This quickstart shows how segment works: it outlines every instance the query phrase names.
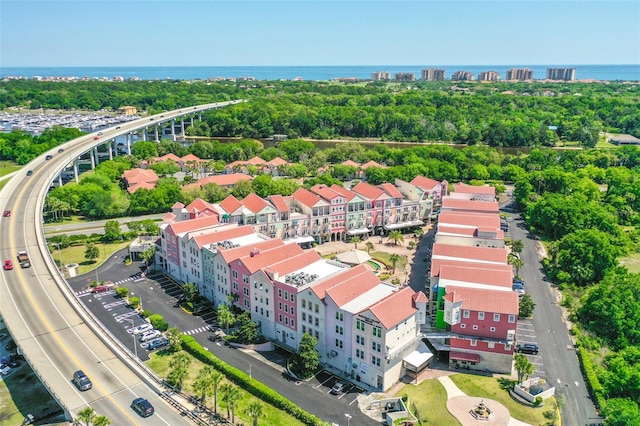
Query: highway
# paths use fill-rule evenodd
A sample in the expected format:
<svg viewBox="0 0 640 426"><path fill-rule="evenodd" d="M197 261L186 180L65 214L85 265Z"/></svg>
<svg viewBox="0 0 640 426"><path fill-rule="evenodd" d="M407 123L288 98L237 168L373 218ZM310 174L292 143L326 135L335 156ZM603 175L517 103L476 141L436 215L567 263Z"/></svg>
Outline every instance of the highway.
<svg viewBox="0 0 640 426"><path fill-rule="evenodd" d="M13 259L15 269L0 273L0 312L13 338L31 366L63 407L69 419L76 416L79 411L89 404L97 413L107 415L114 425L168 425L193 424L158 396L159 388L153 378L140 370L130 354L122 350L82 307L59 274L46 247L42 224L42 207L44 198L53 179L68 163L96 145L101 144L117 135L133 131L148 125L150 117L121 125L119 130L106 129L100 140L94 140L94 133L65 143L63 153L59 153L57 148L40 156L15 175L0 193L0 210L11 210L11 217L0 217L0 255L2 259ZM155 415L146 419L139 417L129 406L135 397L148 398L156 409ZM93 382L93 389L82 393L70 382L73 372L79 369L84 370ZM30 255L31 267L23 269L17 264L16 253L25 249ZM234 101L188 108L188 112L196 112L240 102ZM180 116L183 111L162 112L164 121ZM47 153L54 157L48 161L44 160ZM27 176L26 170L33 170L32 176Z"/></svg>

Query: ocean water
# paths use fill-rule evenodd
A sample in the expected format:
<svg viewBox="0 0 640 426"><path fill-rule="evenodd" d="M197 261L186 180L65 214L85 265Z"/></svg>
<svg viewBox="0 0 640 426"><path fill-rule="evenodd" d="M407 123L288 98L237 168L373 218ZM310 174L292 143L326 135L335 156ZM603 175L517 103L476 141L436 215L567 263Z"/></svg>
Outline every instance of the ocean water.
<svg viewBox="0 0 640 426"><path fill-rule="evenodd" d="M545 79L547 68L576 68L576 80L640 81L640 64L628 65L449 65L377 65L355 66L231 66L209 67L91 67L0 67L0 78L15 76L31 78L36 76L45 77L112 78L118 76L128 79L137 78L145 80L164 79L191 80L221 78L252 78L256 80L291 80L295 79L324 81L339 78L357 78L363 80L370 79L372 72L384 71L389 72L392 78L395 73L402 72L415 73L416 79L420 78L421 70L427 68L438 68L445 69L445 77L449 79L454 72L462 70L472 72L475 76L484 71L497 71L504 80L508 68L528 68L532 70L534 79Z"/></svg>

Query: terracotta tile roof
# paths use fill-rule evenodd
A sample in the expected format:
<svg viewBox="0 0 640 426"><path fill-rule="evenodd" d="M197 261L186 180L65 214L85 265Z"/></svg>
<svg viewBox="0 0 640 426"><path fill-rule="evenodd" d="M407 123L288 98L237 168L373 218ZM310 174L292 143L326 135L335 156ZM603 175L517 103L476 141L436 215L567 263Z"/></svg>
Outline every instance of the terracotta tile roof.
<svg viewBox="0 0 640 426"><path fill-rule="evenodd" d="M170 153L160 157L156 157L152 160L155 162L159 162L171 160L177 163L181 160L178 156L172 153Z"/></svg>
<svg viewBox="0 0 640 426"><path fill-rule="evenodd" d="M324 299L327 290L335 286L366 275L371 272L365 265L361 264L352 268L342 271L319 282L311 287L313 291L320 300Z"/></svg>
<svg viewBox="0 0 640 426"><path fill-rule="evenodd" d="M249 253L240 259L248 270L251 275L258 270L265 267L269 267L283 260L292 258L300 254L304 251L298 244L288 244L283 246L267 250L260 250L259 254L252 256Z"/></svg>
<svg viewBox="0 0 640 426"><path fill-rule="evenodd" d="M456 267L467 267L490 268L512 272L513 268L509 265L505 263L494 263L479 261L475 259L464 259L442 258L432 258L430 274L431 277L438 277L442 266L448 265Z"/></svg>
<svg viewBox="0 0 640 426"><path fill-rule="evenodd" d="M176 217L177 216L170 212L169 212L162 216L162 222L167 223L175 221Z"/></svg>
<svg viewBox="0 0 640 426"><path fill-rule="evenodd" d="M320 255L315 250L308 250L289 258L268 266L268 268L278 272L279 276L282 277L288 274L303 268L321 259Z"/></svg>
<svg viewBox="0 0 640 426"><path fill-rule="evenodd" d="M357 163L351 160L347 160L343 162L342 161L341 165L348 166L352 166L358 168L360 168L360 165Z"/></svg>
<svg viewBox="0 0 640 426"><path fill-rule="evenodd" d="M181 159L182 162L186 163L191 161L198 162L198 163L203 161L198 157L193 154L188 154L184 156Z"/></svg>
<svg viewBox="0 0 640 426"><path fill-rule="evenodd" d="M499 203L496 201L468 200L464 199L457 199L449 197L443 197L441 208L446 210L463 211L489 212L494 213L499 213Z"/></svg>
<svg viewBox="0 0 640 426"><path fill-rule="evenodd" d="M356 197L355 193L340 186L336 184L334 184L329 188L332 190L342 195L347 201L348 202L352 200L352 199Z"/></svg>
<svg viewBox="0 0 640 426"><path fill-rule="evenodd" d="M268 250L284 246L285 245L282 240L276 238L250 245L243 246L229 249L219 248L220 254L222 255L222 259L228 264L238 259L243 258L249 255L251 251L256 249L263 250Z"/></svg>
<svg viewBox="0 0 640 426"><path fill-rule="evenodd" d="M428 297L422 291L419 291L416 293L412 296L414 303L428 302Z"/></svg>
<svg viewBox="0 0 640 426"><path fill-rule="evenodd" d="M246 208L253 213L256 214L263 210L266 207L268 207L268 203L264 199L257 195L253 193L251 193L244 198L241 203Z"/></svg>
<svg viewBox="0 0 640 426"><path fill-rule="evenodd" d="M454 184L454 192L473 194L491 195L495 197L495 187L490 186L486 185L482 186L477 186L467 185L463 183Z"/></svg>
<svg viewBox="0 0 640 426"><path fill-rule="evenodd" d="M463 300L462 305L462 309L478 312L495 313L514 315L518 315L519 311L519 298L517 293L512 291L508 292L497 290L478 289L455 286L448 286L446 292L456 292L456 297L460 297Z"/></svg>
<svg viewBox="0 0 640 426"><path fill-rule="evenodd" d="M442 211L438 217L438 224L442 223L447 224L453 224L478 227L487 228L493 231L500 229L500 219L499 214L483 213L478 213L470 214L466 212Z"/></svg>
<svg viewBox="0 0 640 426"><path fill-rule="evenodd" d="M272 195L266 198L274 205L274 207L280 212L286 212L290 211L290 209L285 200L283 196L278 194L279 195Z"/></svg>
<svg viewBox="0 0 640 426"><path fill-rule="evenodd" d="M403 196L400 192L393 184L389 183L384 183L377 186L377 187L381 189L388 195L393 198L403 198Z"/></svg>
<svg viewBox="0 0 640 426"><path fill-rule="evenodd" d="M464 301L463 300L459 292L451 291L451 292L444 295L443 298L444 299L452 303L456 303Z"/></svg>
<svg viewBox="0 0 640 426"><path fill-rule="evenodd" d="M266 164L271 165L277 167L283 165L288 164L287 161L279 157L277 157L273 159Z"/></svg>
<svg viewBox="0 0 640 426"><path fill-rule="evenodd" d="M340 194L339 194L328 187L324 184L318 184L309 189L311 190L310 191L330 202L333 199L340 196Z"/></svg>
<svg viewBox="0 0 640 426"><path fill-rule="evenodd" d="M171 209L180 209L185 207L185 205L179 202L177 202L173 205L172 205Z"/></svg>
<svg viewBox="0 0 640 426"><path fill-rule="evenodd" d="M176 235L197 230L202 229L216 225L219 223L218 218L214 216L209 216L200 218L188 220L173 223L168 226L173 232Z"/></svg>
<svg viewBox="0 0 640 426"><path fill-rule="evenodd" d="M313 207L317 205L321 200L319 196L309 191L304 188L300 188L292 194L292 198L303 204L309 207Z"/></svg>
<svg viewBox="0 0 640 426"><path fill-rule="evenodd" d="M441 265L439 274L440 280L450 280L465 283L471 283L495 286L511 290L512 285L513 273L510 265L505 265L509 268L498 268L475 266L477 265L463 267L450 265Z"/></svg>
<svg viewBox="0 0 640 426"><path fill-rule="evenodd" d="M200 198L197 198L187 206L186 207L187 212L210 212L217 215L217 212L213 204L209 203L204 200Z"/></svg>
<svg viewBox="0 0 640 426"><path fill-rule="evenodd" d="M371 270L367 270L368 273L362 274L349 280L343 282L326 290L326 295L330 297L335 302L338 307L341 307L362 295L380 284L380 281Z"/></svg>
<svg viewBox="0 0 640 426"><path fill-rule="evenodd" d="M139 182L134 184L128 185L127 190L129 193L133 193L140 189L144 189L151 190L155 188L156 187L156 183L144 182Z"/></svg>
<svg viewBox="0 0 640 426"><path fill-rule="evenodd" d="M360 182L350 190L368 199L374 200L378 199L384 195L384 191L381 189L369 184L365 182Z"/></svg>
<svg viewBox="0 0 640 426"><path fill-rule="evenodd" d="M234 228L228 229L224 229L220 231L194 237L192 238L200 250L207 245L247 235L254 233L254 232L251 226L242 226Z"/></svg>
<svg viewBox="0 0 640 426"><path fill-rule="evenodd" d="M230 195L223 200L223 201L218 204L227 214L232 214L242 207L242 203L234 196Z"/></svg>
<svg viewBox="0 0 640 426"><path fill-rule="evenodd" d="M127 192L132 193L141 188L150 189L154 189L159 178L154 171L150 169L143 169L135 168L137 169L125 170L120 177L127 183Z"/></svg>
<svg viewBox="0 0 640 426"><path fill-rule="evenodd" d="M367 309L378 319L385 329L391 328L415 314L417 311L413 303L414 292L409 286L395 292L371 306Z"/></svg>
<svg viewBox="0 0 640 426"><path fill-rule="evenodd" d="M370 167L387 168L387 166L382 165L374 161L370 161L366 163L359 167L363 170L365 170Z"/></svg>
<svg viewBox="0 0 640 426"><path fill-rule="evenodd" d="M245 161L244 164L255 165L263 165L268 163L263 159L257 156L254 156L254 157L250 159Z"/></svg>
<svg viewBox="0 0 640 426"><path fill-rule="evenodd" d="M238 173L232 173L230 174L226 174L210 176L199 180L196 183L187 185L184 187L192 187L194 186L200 188L204 185L210 183L214 183L218 185L223 187L230 186L234 185L241 181L252 180L251 177L244 174Z"/></svg>
<svg viewBox="0 0 640 426"><path fill-rule="evenodd" d="M432 258L437 257L446 257L454 259L470 259L474 261L496 262L497 263L507 264L507 248L496 248L482 247L466 246L450 245L437 243L433 245L432 252Z"/></svg>
<svg viewBox="0 0 640 426"><path fill-rule="evenodd" d="M440 184L441 183L437 181L432 179L421 176L416 176L410 183L424 190L433 190L436 186Z"/></svg>

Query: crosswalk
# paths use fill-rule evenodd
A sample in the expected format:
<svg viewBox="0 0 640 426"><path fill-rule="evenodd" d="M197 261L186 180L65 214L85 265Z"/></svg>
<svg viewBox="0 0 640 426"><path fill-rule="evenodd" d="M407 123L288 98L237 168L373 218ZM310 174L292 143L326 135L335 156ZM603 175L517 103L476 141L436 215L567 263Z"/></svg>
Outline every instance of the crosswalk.
<svg viewBox="0 0 640 426"><path fill-rule="evenodd" d="M127 278L117 281L113 282L109 281L109 284L113 284L116 286L120 285L127 282L134 281L141 279L141 273L137 273ZM79 297L86 296L92 292L92 288L85 288L87 289L80 290L74 293ZM112 294L108 292L104 293L110 294Z"/></svg>
<svg viewBox="0 0 640 426"><path fill-rule="evenodd" d="M117 281L113 282L114 284L119 285L123 283L136 280L140 278L141 277L141 273L137 273L127 278Z"/></svg>
<svg viewBox="0 0 640 426"><path fill-rule="evenodd" d="M188 335L192 335L197 334L202 332L213 331L214 329L214 327L210 325L206 325L208 326L205 326L186 331L183 332L183 334Z"/></svg>

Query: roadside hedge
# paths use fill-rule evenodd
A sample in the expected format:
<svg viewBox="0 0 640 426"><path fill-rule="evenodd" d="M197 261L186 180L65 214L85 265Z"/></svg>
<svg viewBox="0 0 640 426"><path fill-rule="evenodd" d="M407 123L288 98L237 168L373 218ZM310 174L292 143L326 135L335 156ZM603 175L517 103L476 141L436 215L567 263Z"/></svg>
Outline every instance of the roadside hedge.
<svg viewBox="0 0 640 426"><path fill-rule="evenodd" d="M309 426L322 426L326 424L321 419L314 415L305 411L289 400L257 380L251 378L243 371L224 362L208 351L197 342L192 336L182 335L182 345L183 349L204 363L210 365L217 370L224 374L229 380L265 402L283 410Z"/></svg>
<svg viewBox="0 0 640 426"><path fill-rule="evenodd" d="M606 399L604 396L604 391L593 365L589 353L580 345L578 345L578 353L581 367L585 376L587 385L598 409L601 410L606 406Z"/></svg>

